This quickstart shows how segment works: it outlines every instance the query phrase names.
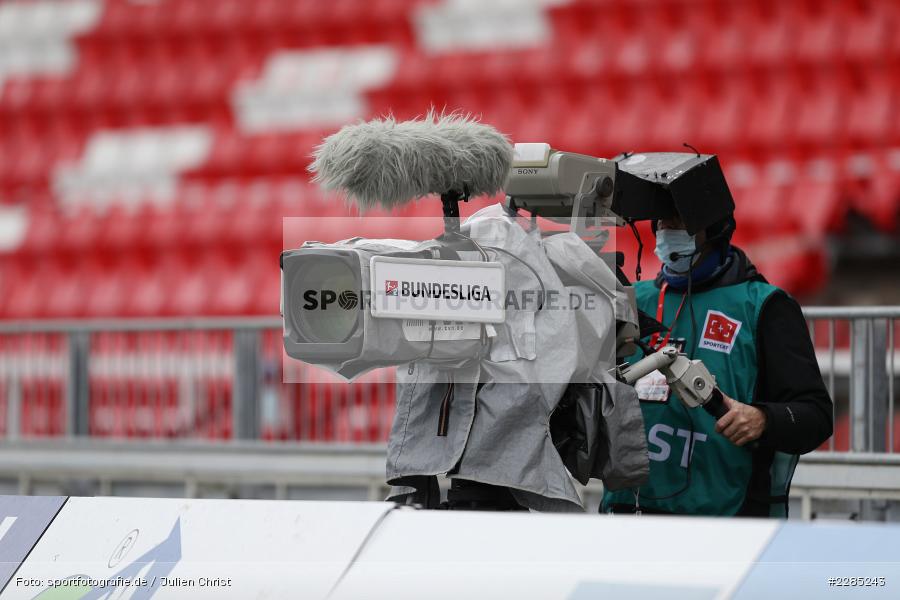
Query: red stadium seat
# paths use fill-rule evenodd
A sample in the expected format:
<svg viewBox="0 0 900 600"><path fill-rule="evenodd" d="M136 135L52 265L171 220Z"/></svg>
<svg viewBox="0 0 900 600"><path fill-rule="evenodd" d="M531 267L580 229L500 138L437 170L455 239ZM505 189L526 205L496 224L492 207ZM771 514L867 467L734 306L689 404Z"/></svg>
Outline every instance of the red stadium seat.
<svg viewBox="0 0 900 600"><path fill-rule="evenodd" d="M741 10L746 12L739 17L743 20L742 26L747 28L747 36L746 41L748 50L747 61L758 67L772 67L782 63L787 59L794 58L792 51L792 42L796 29L796 21L792 6L788 3L757 4L749 3L742 3Z"/></svg>
<svg viewBox="0 0 900 600"><path fill-rule="evenodd" d="M666 91L655 98L656 107L654 113L652 130L648 136L650 147L662 149L683 149L681 144L688 143L698 144L698 125L703 115L702 104L696 92L685 86Z"/></svg>
<svg viewBox="0 0 900 600"><path fill-rule="evenodd" d="M744 187L738 187L732 186L731 190L735 200L735 216L740 228L749 228L756 231L765 231L767 226L772 222L774 213L780 215L778 223L784 223L784 212L783 208L787 198L788 190L787 186L783 184L769 184L763 183ZM788 216L788 221L793 225L792 219Z"/></svg>
<svg viewBox="0 0 900 600"><path fill-rule="evenodd" d="M891 79L891 74L887 69L877 67L861 71L850 86L846 110L844 116L844 134L850 143L866 146L879 146L892 141L892 131L886 124L897 122L900 113L896 107L900 78Z"/></svg>
<svg viewBox="0 0 900 600"><path fill-rule="evenodd" d="M95 247L97 238L101 231L100 227L102 222L94 207L90 205L75 206L72 216L64 217L60 225L60 234L54 242L63 250L74 255L89 251Z"/></svg>
<svg viewBox="0 0 900 600"><path fill-rule="evenodd" d="M846 57L853 60L878 62L889 50L888 46L890 31L896 31L896 10L891 10L893 3L889 2L861 0L843 3L844 12L841 23L842 28L841 37L844 43L843 51Z"/></svg>
<svg viewBox="0 0 900 600"><path fill-rule="evenodd" d="M203 270L211 266L207 260L196 260L182 259L172 264L172 283L171 292L164 310L166 315L193 316L199 316L207 313L211 298L210 282L213 274Z"/></svg>
<svg viewBox="0 0 900 600"><path fill-rule="evenodd" d="M692 25L700 42L699 48L700 54L699 65L705 68L720 72L732 73L743 66L749 51L747 20L743 12L745 4L739 3L716 3L705 6L703 10L693 11Z"/></svg>
<svg viewBox="0 0 900 600"><path fill-rule="evenodd" d="M614 95L610 114L616 114L616 119L605 119L601 123L599 114L595 114L594 119L598 121L597 128L602 135L601 140L604 148L610 148L615 153L639 150L646 146L648 129L651 125L651 118L660 107L656 103L652 97L639 87L635 86L620 95Z"/></svg>
<svg viewBox="0 0 900 600"><path fill-rule="evenodd" d="M798 144L818 149L835 145L841 132L842 107L846 104L843 97L844 91L830 70L828 72L803 84L801 90L794 90L792 106L788 111L793 128L792 139Z"/></svg>
<svg viewBox="0 0 900 600"><path fill-rule="evenodd" d="M132 279L133 283L122 314L126 316L138 317L143 316L161 316L173 314L167 311L167 306L174 291L175 285L175 275L171 266L172 258L162 258L153 261L154 266L141 265L137 266Z"/></svg>
<svg viewBox="0 0 900 600"><path fill-rule="evenodd" d="M19 250L22 253L32 257L47 256L57 251L57 247L62 231L62 220L57 210L41 207L36 207L29 211L28 227L24 241Z"/></svg>
<svg viewBox="0 0 900 600"><path fill-rule="evenodd" d="M795 58L803 62L819 64L832 62L840 56L845 27L845 23L839 11L840 5L836 2L810 2L802 3L798 2L796 8L797 14L793 22L795 24L791 36L793 48L792 53Z"/></svg>
<svg viewBox="0 0 900 600"><path fill-rule="evenodd" d="M136 207L114 202L105 213L102 219L101 233L98 239L98 246L106 252L134 252L141 244L147 231L148 222L147 217L151 209L147 206Z"/></svg>
<svg viewBox="0 0 900 600"><path fill-rule="evenodd" d="M155 250L164 249L172 249L183 243L190 234L190 220L182 202L176 206L147 203L139 212L137 218L142 224L140 236L135 242Z"/></svg>
<svg viewBox="0 0 900 600"><path fill-rule="evenodd" d="M892 153L876 154L868 157L872 168L865 176L856 181L851 206L859 213L868 218L880 229L889 233L896 233L900 219L900 162L897 151Z"/></svg>
<svg viewBox="0 0 900 600"><path fill-rule="evenodd" d="M699 102L697 117L698 124L695 142L699 148L717 149L720 153L738 147L743 140L746 124L746 115L752 102L754 101L752 89L749 83L738 78L729 78L716 84L714 90L708 92Z"/></svg>
<svg viewBox="0 0 900 600"><path fill-rule="evenodd" d="M257 272L259 276L252 300L251 312L260 315L274 315L279 313L279 309L281 290L281 275L276 256L260 253L252 258L248 263L247 268Z"/></svg>
<svg viewBox="0 0 900 600"><path fill-rule="evenodd" d="M791 138L786 139L790 133L792 124L797 115L796 91L792 82L787 78L773 77L754 90L751 97L745 117L745 141L754 147L763 148L780 147Z"/></svg>
<svg viewBox="0 0 900 600"><path fill-rule="evenodd" d="M844 205L841 201L840 190L835 179L815 179L806 177L801 179L793 184L787 201L790 206L790 210L795 216L796 222L800 223L805 233L813 238L824 237L825 233L833 230L839 217L843 216Z"/></svg>
<svg viewBox="0 0 900 600"><path fill-rule="evenodd" d="M59 269L47 260L39 261L35 268L33 261L26 258L22 263L14 265L9 273L10 293L5 299L4 308L4 314L7 319L18 319L41 318L47 316L46 306L48 298L48 290L52 290L59 278Z"/></svg>
<svg viewBox="0 0 900 600"><path fill-rule="evenodd" d="M86 302L91 283L88 267L81 262L77 264L68 260L56 266L54 274L49 278L40 280L43 286L42 292L47 295L44 304L44 316L51 318L73 318L84 317L86 313Z"/></svg>
<svg viewBox="0 0 900 600"><path fill-rule="evenodd" d="M85 294L85 312L88 317L95 318L111 318L119 316L125 313L128 302L140 273L139 267L133 259L108 263L96 261L89 266Z"/></svg>

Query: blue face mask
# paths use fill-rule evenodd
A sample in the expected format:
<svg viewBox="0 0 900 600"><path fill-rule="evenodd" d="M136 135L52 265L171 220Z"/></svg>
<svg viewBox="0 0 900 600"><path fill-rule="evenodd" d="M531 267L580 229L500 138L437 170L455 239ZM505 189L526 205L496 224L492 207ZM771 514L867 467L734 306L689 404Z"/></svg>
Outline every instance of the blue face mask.
<svg viewBox="0 0 900 600"><path fill-rule="evenodd" d="M670 271L676 273L687 273L695 256L696 246L694 235L689 235L686 230L676 229L659 229L656 234L656 245L655 254L663 264L667 266ZM679 255L674 261L670 256L675 252Z"/></svg>

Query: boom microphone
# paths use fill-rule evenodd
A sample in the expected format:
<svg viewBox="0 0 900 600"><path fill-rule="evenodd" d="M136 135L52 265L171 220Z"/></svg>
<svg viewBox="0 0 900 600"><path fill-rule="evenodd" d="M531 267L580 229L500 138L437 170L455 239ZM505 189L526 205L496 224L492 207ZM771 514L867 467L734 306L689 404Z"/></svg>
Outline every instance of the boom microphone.
<svg viewBox="0 0 900 600"><path fill-rule="evenodd" d="M509 140L493 127L478 122L470 116L457 113L438 115L431 110L423 119L399 122L390 117L349 125L327 138L315 149L313 162L307 170L315 174L313 180L327 190L338 190L363 210L378 207L390 209L428 195L455 191L473 196L494 194L503 188L513 160L514 150Z"/></svg>
<svg viewBox="0 0 900 600"><path fill-rule="evenodd" d="M695 256L700 253L700 249L698 249L688 253L672 252L669 256L670 260L674 261L684 257L691 257Z"/></svg>

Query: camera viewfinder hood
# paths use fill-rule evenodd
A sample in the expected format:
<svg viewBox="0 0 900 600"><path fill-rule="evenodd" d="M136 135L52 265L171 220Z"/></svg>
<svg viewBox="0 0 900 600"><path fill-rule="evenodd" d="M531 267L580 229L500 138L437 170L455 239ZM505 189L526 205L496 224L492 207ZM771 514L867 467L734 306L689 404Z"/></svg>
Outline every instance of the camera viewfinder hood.
<svg viewBox="0 0 900 600"><path fill-rule="evenodd" d="M679 216L685 224L688 233L693 235L732 214L734 210L734 202L716 155L703 155L687 153L660 153L623 154L615 158L619 168L612 208L613 212L623 217L634 220L655 220Z"/></svg>

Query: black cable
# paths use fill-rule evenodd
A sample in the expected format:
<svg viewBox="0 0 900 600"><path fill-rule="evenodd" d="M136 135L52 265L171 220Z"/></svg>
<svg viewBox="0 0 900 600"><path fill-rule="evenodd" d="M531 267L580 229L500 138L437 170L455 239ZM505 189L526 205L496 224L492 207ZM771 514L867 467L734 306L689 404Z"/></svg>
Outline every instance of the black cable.
<svg viewBox="0 0 900 600"><path fill-rule="evenodd" d="M643 247L643 242L633 220L629 219L627 222L638 243L637 256L637 261L635 271L635 280L640 282L642 270L641 266Z"/></svg>
<svg viewBox="0 0 900 600"><path fill-rule="evenodd" d="M544 299L546 295L546 288L541 278L537 272L533 267L516 255L502 248L491 246L483 246L487 249L499 251L504 253L518 261L531 271L538 283L541 289L540 304L537 311L540 311L543 307Z"/></svg>
<svg viewBox="0 0 900 600"><path fill-rule="evenodd" d="M689 355L692 360L694 357L693 347L697 341L697 324L694 311L692 295L692 278L693 264L688 273L688 278L687 295L686 300L688 303L689 312L691 317L691 343L690 345L691 351Z"/></svg>
<svg viewBox="0 0 900 600"><path fill-rule="evenodd" d="M458 231L453 231L452 234L467 240L474 245L481 255L483 262L488 262L488 257L482 246L476 241L472 238L463 234Z"/></svg>
<svg viewBox="0 0 900 600"><path fill-rule="evenodd" d="M635 339L635 343L642 352L644 357L646 357L655 352L649 344L640 339L636 340Z"/></svg>
<svg viewBox="0 0 900 600"><path fill-rule="evenodd" d="M692 360L694 355L692 348L697 339L697 324L692 299L692 280L693 270L700 261L705 247L710 243L706 241L701 248L696 248L692 253L683 253L673 252L669 257L674 260L680 257L691 257L692 259L687 272L687 287L685 300L688 304L688 307L691 319L691 337L690 352L685 352ZM686 351L688 348L687 338L685 339Z"/></svg>
<svg viewBox="0 0 900 600"><path fill-rule="evenodd" d="M434 347L435 337L435 331L437 322L433 321L425 320L425 323L430 323L431 334L429 347L426 354L410 361L408 369L408 374L412 374L414 369L414 365L416 361L422 360L426 360L430 358Z"/></svg>
<svg viewBox="0 0 900 600"><path fill-rule="evenodd" d="M683 493L689 488L691 480L691 471L695 429L695 424L690 412L684 404L680 402L682 408L690 423L690 436L687 442L688 446L688 458L684 485L677 491L671 494L660 497L644 495L648 499L656 501L670 499ZM691 317L691 345L687 344L685 339L686 350L690 348L689 357L693 359L693 348L697 340L697 324L692 301L692 273L695 265L693 261L687 273L688 283L686 293L686 299ZM639 510L639 503L641 495L640 487L635 494L635 511ZM697 249L689 256L698 256L702 254L702 249ZM641 349L646 353L646 345L640 345ZM673 253L673 260L682 254ZM714 237L721 238L727 230ZM705 247L712 240L708 240L704 243Z"/></svg>
<svg viewBox="0 0 900 600"><path fill-rule="evenodd" d="M516 255L502 248L491 246L481 246L476 240L457 231L452 232L452 233L469 241L477 248L481 255L484 262L488 262L490 258L486 254L485 249L495 250L504 253L518 261L531 271L540 286L541 290L540 305L537 310L540 311L543 307L544 299L546 295L546 288L543 281L537 272L533 267Z"/></svg>
<svg viewBox="0 0 900 600"><path fill-rule="evenodd" d="M690 412L684 404L679 399L679 403L690 423L690 436L686 443L688 446L688 456L685 481L684 485L677 491L671 494L663 496L655 496L645 495L641 493L639 487L636 495L636 499L635 510L639 510L639 500L642 495L651 500L665 500L673 498L687 491L691 482L691 472L692 458L695 430L695 425Z"/></svg>
<svg viewBox="0 0 900 600"><path fill-rule="evenodd" d="M681 488L670 494L663 496L653 496L642 493L639 487L636 493L634 492L636 502L635 505L635 511L639 510L639 502L641 496L654 501L665 500L673 498L683 493L688 490L691 482L691 471L693 447L696 428L690 412L684 404L679 401L681 407L687 417L690 424L690 436L686 442L689 446L687 451L688 453L685 481Z"/></svg>
<svg viewBox="0 0 900 600"><path fill-rule="evenodd" d="M669 495L657 497L653 496L644 496L654 501L671 499L683 493L689 488L691 480L691 470L692 458L695 430L695 426L691 413L679 398L679 403L690 423L690 437L686 443L688 446L688 463L686 469L685 483L679 490ZM689 267L687 275L688 283L685 301L687 302L691 318L691 350L689 356L693 359L693 344L696 340L696 332L697 328L696 323L692 300L692 273L695 265L693 260ZM702 253L702 249L696 249L689 255L697 257L697 262L699 262L699 258ZM635 510L639 510L639 501L641 494L639 487L636 496ZM685 345L688 346L686 339ZM672 326L674 329L674 322Z"/></svg>
<svg viewBox="0 0 900 600"><path fill-rule="evenodd" d="M483 262L489 262L489 258L483 247L476 241L472 238L463 234L458 229L451 232L457 236L467 240L476 247L480 254ZM488 337L485 323L481 323L480 328L480 338L482 349L488 344ZM492 340L490 340L490 344L492 347ZM490 352L490 348L488 348L488 353ZM466 195L468 191L466 187Z"/></svg>
<svg viewBox="0 0 900 600"><path fill-rule="evenodd" d="M467 240L477 248L481 255L484 262L488 262L489 258L484 249L495 250L504 253L518 261L531 271L541 288L540 301L537 311L542 311L544 304L544 300L546 296L546 288L542 279L533 267L516 255L502 248L491 246L481 246L477 241L470 237L465 235L458 231L452 233ZM488 338L487 333L486 326L483 322L481 325L481 335L482 349L487 345L486 355L489 355L492 350L493 338Z"/></svg>
<svg viewBox="0 0 900 600"><path fill-rule="evenodd" d="M639 510L639 500L642 495L648 499L656 501L670 499L684 493L689 488L691 481L691 468L694 438L696 428L691 413L680 399L679 404L690 422L690 436L686 442L689 446L688 451L688 463L686 469L685 484L674 493L663 496L657 496L645 495L641 493L639 488L635 495L636 499L635 510ZM637 342L639 347L644 353L645 356L654 352L650 346L641 340Z"/></svg>

